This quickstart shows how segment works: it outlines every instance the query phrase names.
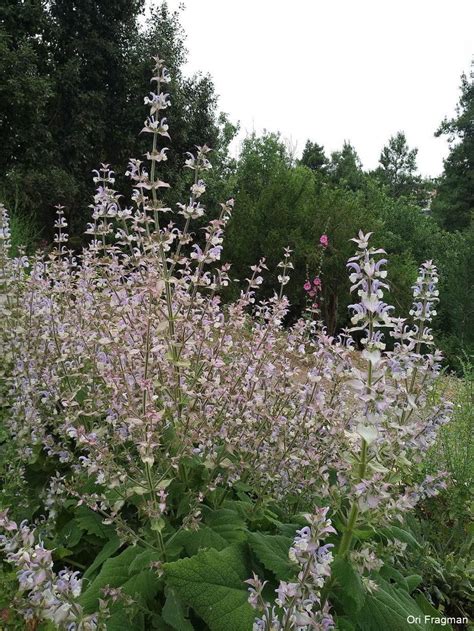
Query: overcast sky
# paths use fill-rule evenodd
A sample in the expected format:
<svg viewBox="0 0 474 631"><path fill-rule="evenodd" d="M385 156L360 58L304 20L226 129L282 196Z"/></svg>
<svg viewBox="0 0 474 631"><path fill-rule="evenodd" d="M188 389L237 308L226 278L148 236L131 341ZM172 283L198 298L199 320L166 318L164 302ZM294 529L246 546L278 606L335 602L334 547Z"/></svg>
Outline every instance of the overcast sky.
<svg viewBox="0 0 474 631"><path fill-rule="evenodd" d="M424 175L436 176L442 171L442 159L448 154L446 140L432 136L444 116L452 114L458 99L461 72L468 72L474 51L474 0L186 0L181 20L187 34L189 61L186 71L204 70L212 74L219 97L219 108L241 124L241 134L263 130L280 131L300 155L307 137L323 145L327 153L339 149L344 140L350 140L357 150L366 169L375 167L382 147L390 136L400 130L405 131L409 144L419 148L418 165ZM180 0L168 0L169 7L178 8Z"/></svg>

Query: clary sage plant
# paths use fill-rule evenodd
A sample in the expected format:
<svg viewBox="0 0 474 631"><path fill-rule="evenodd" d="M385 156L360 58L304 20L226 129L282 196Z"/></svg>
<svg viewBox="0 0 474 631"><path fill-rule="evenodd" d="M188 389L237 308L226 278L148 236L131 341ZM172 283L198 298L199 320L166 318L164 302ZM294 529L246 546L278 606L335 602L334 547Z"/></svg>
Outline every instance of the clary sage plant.
<svg viewBox="0 0 474 631"><path fill-rule="evenodd" d="M291 252L287 249L276 272L282 290L269 298L258 298L267 268L263 259L252 266L235 302L222 302L222 290L232 282L230 265L221 261L224 230L232 215L233 199L209 213L202 202L212 155L206 144L188 154L184 167L191 172L189 198L172 211L159 194L169 186L163 177L170 137L165 112L170 107L169 76L161 59L155 58L153 90L144 100L150 111L142 130L152 142L144 160L131 160L126 174L134 185L130 206L114 188L115 176L108 164L96 170L89 245L79 254L69 249L65 208L57 207L55 247L51 252L10 258L8 212L2 208L0 268L5 417L9 458L1 472L6 485L0 499L0 543L6 562L17 570L18 589L12 607L32 625L47 620L62 629L121 628L131 620L138 628L209 629L330 629L349 616L354 627L384 585L377 573L386 563L384 548L396 555L406 544L390 529L423 498L435 494L445 484L443 475L419 480L416 466L449 416L449 404L432 396L441 363L429 328L438 298L436 267L424 262L413 290L414 300L408 319L396 318L382 297L387 286L384 254L362 232L353 240L358 251L348 264L355 302L351 307L353 327L334 339L313 318L321 277L306 283L310 314L285 327L289 304L284 291L292 270ZM351 611L339 592L359 593ZM208 216L208 225L194 233L193 221ZM330 238L324 233L315 247L326 249ZM28 490L34 480L34 501Z"/></svg>

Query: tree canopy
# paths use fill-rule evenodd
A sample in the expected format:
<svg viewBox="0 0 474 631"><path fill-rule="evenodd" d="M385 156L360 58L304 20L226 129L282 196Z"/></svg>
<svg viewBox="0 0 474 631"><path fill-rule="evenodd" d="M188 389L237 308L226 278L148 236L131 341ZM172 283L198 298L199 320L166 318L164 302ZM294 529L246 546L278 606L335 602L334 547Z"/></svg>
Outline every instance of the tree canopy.
<svg viewBox="0 0 474 631"><path fill-rule="evenodd" d="M450 152L444 163L444 172L439 181L433 204L433 212L443 227L450 231L467 228L471 224L474 210L474 62L472 62L470 76L463 74L461 78L461 94L457 108L455 117L443 121L436 133L437 136L446 135L450 144Z"/></svg>

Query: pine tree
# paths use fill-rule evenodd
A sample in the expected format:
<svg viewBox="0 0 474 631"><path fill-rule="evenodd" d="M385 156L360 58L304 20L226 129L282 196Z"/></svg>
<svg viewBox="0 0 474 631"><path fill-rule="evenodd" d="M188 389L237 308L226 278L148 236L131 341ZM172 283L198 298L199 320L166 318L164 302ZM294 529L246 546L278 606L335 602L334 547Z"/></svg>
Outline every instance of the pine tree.
<svg viewBox="0 0 474 631"><path fill-rule="evenodd" d="M445 119L437 131L435 136L447 135L450 145L450 152L444 163L444 171L439 181L437 190L432 207L433 213L443 227L449 230L465 229L471 224L474 208L474 61L469 79L464 73L461 78L461 95L456 111L456 116L450 120Z"/></svg>
<svg viewBox="0 0 474 631"><path fill-rule="evenodd" d="M389 139L388 144L383 148L379 159L380 167L376 170L375 175L381 183L387 186L390 195L395 198L399 198L403 196L420 201L422 185L421 177L417 173L417 165L416 161L418 148L410 149L404 133L400 131Z"/></svg>
<svg viewBox="0 0 474 631"><path fill-rule="evenodd" d="M328 160L325 154L323 146L309 140L307 140L300 163L314 171L325 172L329 161Z"/></svg>

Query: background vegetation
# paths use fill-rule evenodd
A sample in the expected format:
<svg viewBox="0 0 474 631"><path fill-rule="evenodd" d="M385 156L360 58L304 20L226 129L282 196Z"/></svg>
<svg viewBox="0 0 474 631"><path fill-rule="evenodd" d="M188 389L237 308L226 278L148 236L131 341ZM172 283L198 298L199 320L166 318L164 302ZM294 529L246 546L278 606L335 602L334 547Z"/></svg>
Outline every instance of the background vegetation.
<svg viewBox="0 0 474 631"><path fill-rule="evenodd" d="M123 177L130 156L142 156L149 146L138 134L137 122L143 119L143 95L149 91L150 57L159 50L171 72L169 123L174 137L165 172L171 186L163 200L170 206L185 199L191 178L181 168L186 152L207 141L213 169L206 174L208 220L221 201L233 196L236 208L226 230L223 258L232 263L231 277L246 278L249 266L264 257L269 267L262 289L264 299L279 290L278 263L285 245L293 250L291 279L285 290L292 304L284 324L294 323L306 305L305 281L321 273L320 315L331 335L348 326L349 283L345 264L355 248L349 241L361 229L377 233L374 241L388 252L390 289L386 300L404 315L410 310L419 261L433 258L440 271L440 302L434 323L436 342L444 351L448 367L459 373L439 380L429 402L434 408L445 395L454 401L454 415L420 465L412 464L416 479L448 471L448 482L435 497L424 497L399 529L357 530L358 545L369 539L386 564L380 573L373 568L393 624L381 626L374 613L380 602L343 559L333 569L334 608L340 629L400 629L407 613L408 592L416 597L416 612L472 617L472 506L473 454L472 355L474 348L472 273L474 266L474 170L474 90L472 77L462 76L457 114L433 132L448 135L451 147L440 179L424 180L417 171L417 153L401 130L381 148L379 167L370 173L363 169L355 147L348 142L329 156L315 138L308 140L300 159L296 159L278 133L247 136L237 159L232 159L228 149L238 127L219 111L212 79L204 73L188 77L182 72L187 53L179 16L162 3L145 19L144 0L95 1L91 0L8 0L0 5L0 199L10 210L13 253L41 248L52 251L55 204L64 202L72 250L81 248L93 193L92 170L108 162L117 174L117 189L128 194L132 185ZM241 562L229 546L245 544L252 553L251 564L274 585L291 575L287 551L300 524L296 508L281 509L270 497L263 505L254 485L216 486L194 451L161 490L169 492L169 522L142 520L143 492L135 493L125 505L125 517L147 540L168 536L168 564L213 562L222 574ZM151 614L167 629L204 628L204 606L187 595L179 599L179 575L168 574L166 590L150 568L163 557L118 538L110 523L103 523L94 510L70 500L61 504L53 532L46 532L55 561L79 567L89 585L91 612L103 586L124 571L124 594L142 593L143 599L129 605L130 612L115 611L122 629L132 620L142 629ZM46 453L38 446L22 465L11 430L12 419L21 425L24 419L8 387L11 356L1 368L0 455L1 508L11 507L14 519L40 520L55 492L44 493L58 465L55 453ZM17 573L6 563L0 565L0 627L25 628L12 606L18 594ZM78 408L91 402L101 432L107 395L100 409L93 378L90 400L80 390L93 370L86 362L78 376ZM203 504L202 527L172 543L185 514L194 515L197 501ZM59 397L41 418L61 419L67 412ZM251 619L243 573L234 589ZM165 434L162 460L166 463L179 441ZM238 297L240 287L232 284L222 293L229 303ZM241 326L237 356L239 362L248 332ZM143 317L130 318L141 340ZM274 365L281 359L280 338L275 338ZM171 376L191 367L176 362ZM397 542L407 546L398 554L389 552ZM328 235L328 247L317 246L322 233ZM251 467L254 471L255 442L250 441ZM69 464L60 460L60 473L70 474ZM284 383L275 378L265 396ZM274 428L275 414L268 408L268 425ZM58 440L64 440L64 427L57 422ZM229 387L233 392L235 372L229 371ZM153 464L137 457L148 473ZM83 360L75 345L70 356ZM148 474L151 497L156 487ZM92 492L85 481L79 492ZM225 458L224 477L232 463ZM249 349L249 366L257 354ZM342 415L340 405L331 423ZM133 351L128 342L117 347ZM187 402L177 397L177 409Z"/></svg>
<svg viewBox="0 0 474 631"><path fill-rule="evenodd" d="M144 0L118 2L11 0L0 7L0 119L2 131L0 154L0 199L13 213L13 239L32 247L50 242L54 204L66 202L73 245L81 246L88 209L83 203L92 195L91 171L101 162L112 164L124 188L123 174L129 157L145 153L143 139L137 135L136 121L141 119L142 95L148 88L149 59L157 49L166 58L172 75L170 124L175 131L166 174L172 186L167 200L172 204L181 198L186 185L177 170L185 152L204 139L213 149L214 176L209 184L210 202L231 194L236 197L236 212L226 247L226 256L240 274L262 255L271 261L284 244L297 251L296 270L289 293L297 315L304 299L301 289L308 268L311 273L316 255L315 238L326 228L332 243L325 261L323 317L331 333L346 325L347 287L343 268L350 249L348 238L363 226L377 233L377 238L390 256L393 304L407 307L410 287L416 275L416 261L434 257L441 273L443 299L436 327L439 340L451 366L460 369L457 357L462 349L471 354L474 343L472 282L469 270L473 268L474 140L473 122L474 92L472 78L463 75L457 116L442 122L436 134L447 134L452 144L443 175L436 181L424 181L417 172L416 148L410 148L402 131L388 141L381 150L379 167L370 173L363 170L355 148L349 142L329 157L315 140L308 140L300 160L295 160L277 133L254 135L245 140L238 160L229 160L228 147L237 129L217 108L217 97L211 78L204 73L185 78L182 69L187 53L178 13L171 12L164 2L144 20Z"/></svg>
<svg viewBox="0 0 474 631"><path fill-rule="evenodd" d="M379 167L370 173L363 170L356 149L349 142L328 157L314 138L307 141L301 160L295 160L277 133L250 136L244 141L238 161L229 159L228 147L237 129L217 108L217 97L212 80L206 73L185 77L182 70L187 53L178 14L162 3L145 19L144 0L105 2L57 0L10 0L0 6L0 119L3 140L0 149L0 198L13 214L13 242L21 241L30 247L51 242L54 204L67 203L66 213L75 247L81 246L88 209L83 202L92 196L91 171L101 162L110 163L117 173L122 190L128 190L123 175L129 157L142 155L146 149L135 125L142 115L142 94L148 90L149 59L157 49L167 61L173 80L169 89L173 104L168 121L175 131L166 173L172 186L167 199L172 204L181 199L187 183L178 174L185 152L205 140L213 149L212 160L214 171L208 189L211 203L232 195L236 198L236 214L229 231L225 254L240 275L261 256L272 262L285 244L296 251L296 271L289 290L295 316L304 302L302 287L307 271L314 271L317 237L326 228L331 242L324 264L323 317L331 333L347 325L347 283L343 267L350 251L349 238L361 228L376 231L377 241L389 252L393 303L402 309L409 304L409 289L416 275L416 261L434 258L440 270L442 303L435 329L450 366L459 370L458 357L462 350L470 354L474 345L472 271L474 262L472 214L474 203L474 91L472 77L462 76L458 112L452 120L444 120L435 134L446 134L452 146L442 176L435 181L424 181L417 171L417 148L410 148L403 132L397 133L381 150Z"/></svg>

